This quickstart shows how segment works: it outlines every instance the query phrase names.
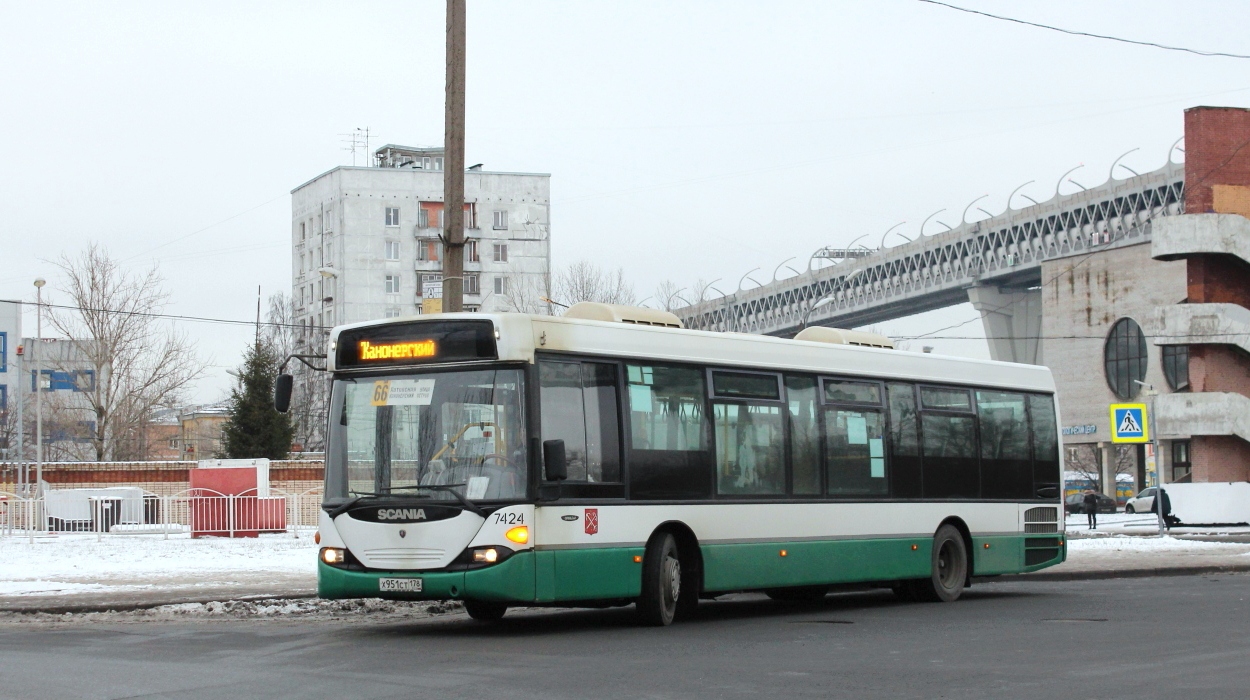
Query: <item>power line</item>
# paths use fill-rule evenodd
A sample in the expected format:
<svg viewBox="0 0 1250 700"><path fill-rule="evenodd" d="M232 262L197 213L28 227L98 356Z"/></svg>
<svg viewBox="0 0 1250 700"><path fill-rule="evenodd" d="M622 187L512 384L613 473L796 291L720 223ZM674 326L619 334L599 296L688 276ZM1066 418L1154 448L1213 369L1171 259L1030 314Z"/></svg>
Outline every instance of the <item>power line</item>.
<svg viewBox="0 0 1250 700"><path fill-rule="evenodd" d="M145 312L105 309L57 304L45 302L44 307L83 312L111 314L182 321L254 327L257 322L253 320L239 320ZM312 325L303 326L298 324L282 323L263 321L260 325L275 328L281 328L330 331L332 327ZM0 299L0 302L19 304L28 303L20 300Z"/></svg>
<svg viewBox="0 0 1250 700"><path fill-rule="evenodd" d="M1241 59L1250 59L1250 55L1245 55L1222 52L1214 52L1161 44L1154 42L1136 40L1069 29L993 14L978 10L958 6L935 0L917 0L923 3L935 5L962 12L999 20L1058 32L1070 35L1100 39L1135 45L1188 53L1205 57L1219 57Z"/></svg>
<svg viewBox="0 0 1250 700"><path fill-rule="evenodd" d="M147 317L179 321L211 323L255 327L256 320L242 320L130 311L103 309L48 303L44 303L45 307L76 311L81 311ZM1143 334L1144 339L1212 338L1238 338L1246 336L1246 333L1226 332L1228 333L1210 333L1171 335L1165 334ZM1105 340L1106 335L1031 335L1029 336L1010 336L1014 339L1031 340L1090 339ZM897 336L898 340L944 339L949 340L986 340L985 336L939 336L922 335L918 336ZM278 323L263 320L260 325L275 328L305 329L310 330L329 330L333 327ZM26 303L19 300L0 299L0 302L15 303Z"/></svg>

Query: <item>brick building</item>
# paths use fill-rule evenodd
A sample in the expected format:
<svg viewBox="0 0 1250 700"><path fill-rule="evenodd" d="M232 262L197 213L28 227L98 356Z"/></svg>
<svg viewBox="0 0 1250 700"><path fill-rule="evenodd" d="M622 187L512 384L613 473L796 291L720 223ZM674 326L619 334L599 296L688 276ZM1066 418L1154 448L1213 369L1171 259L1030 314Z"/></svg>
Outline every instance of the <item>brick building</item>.
<svg viewBox="0 0 1250 700"><path fill-rule="evenodd" d="M1147 472L1149 446L1114 446L1109 439L1109 404L1151 401L1143 383L1157 390L1156 417L1160 451L1158 461L1164 482L1250 480L1250 218L1250 109L1196 107L1185 112L1185 162L1169 164L1166 168L1183 168L1183 199L1165 204L1172 209L1150 221L1150 236L1107 237L1088 249L1042 263L1042 360L1053 370L1059 394L1068 469L1096 473L1102 487L1115 483L1115 472L1132 474L1137 489L1152 481Z"/></svg>
<svg viewBox="0 0 1250 700"><path fill-rule="evenodd" d="M1197 107L1185 111L1185 215L1155 223L1151 252L1154 259L1184 266L1187 293L1181 301L1155 309L1154 323L1160 329L1154 343L1184 362L1189 391L1160 397L1157 412L1160 437L1172 444L1171 455L1187 457L1193 481L1250 481L1250 217L1250 109Z"/></svg>

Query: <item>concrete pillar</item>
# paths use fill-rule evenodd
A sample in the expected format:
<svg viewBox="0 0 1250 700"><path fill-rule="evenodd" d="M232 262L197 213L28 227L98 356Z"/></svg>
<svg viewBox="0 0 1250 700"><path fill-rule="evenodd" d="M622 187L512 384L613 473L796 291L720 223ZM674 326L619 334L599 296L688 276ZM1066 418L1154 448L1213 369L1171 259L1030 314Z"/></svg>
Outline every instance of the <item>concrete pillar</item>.
<svg viewBox="0 0 1250 700"><path fill-rule="evenodd" d="M1101 489L1103 494L1115 498L1116 480L1116 457L1115 444L1108 442L1099 442L1098 446L1101 456Z"/></svg>
<svg viewBox="0 0 1250 700"><path fill-rule="evenodd" d="M1040 289L1022 290L978 285L967 288L968 297L974 307L981 315L992 360L1032 364L1043 364L1041 336L1042 322L1042 294Z"/></svg>

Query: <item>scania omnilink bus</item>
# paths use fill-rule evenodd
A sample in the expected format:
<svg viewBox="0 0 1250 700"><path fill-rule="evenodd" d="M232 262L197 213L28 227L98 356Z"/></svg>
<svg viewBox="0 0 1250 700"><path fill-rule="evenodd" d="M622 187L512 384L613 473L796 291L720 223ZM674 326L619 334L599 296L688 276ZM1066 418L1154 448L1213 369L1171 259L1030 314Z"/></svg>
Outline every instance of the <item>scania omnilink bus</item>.
<svg viewBox="0 0 1250 700"><path fill-rule="evenodd" d="M820 598L835 584L866 583L892 587L902 598L954 601L974 577L1030 571L1062 562L1066 554L1061 501L1061 459L1053 380L1047 368L898 351L883 337L812 327L793 339L684 330L675 316L654 310L581 303L559 318L516 314L445 314L347 325L332 331L328 367L332 375L324 502L319 525L318 591L323 598L457 599L475 619L499 619L510 606L594 606L635 604L644 622L663 626L694 609L700 599L737 591L762 591L777 599Z"/></svg>

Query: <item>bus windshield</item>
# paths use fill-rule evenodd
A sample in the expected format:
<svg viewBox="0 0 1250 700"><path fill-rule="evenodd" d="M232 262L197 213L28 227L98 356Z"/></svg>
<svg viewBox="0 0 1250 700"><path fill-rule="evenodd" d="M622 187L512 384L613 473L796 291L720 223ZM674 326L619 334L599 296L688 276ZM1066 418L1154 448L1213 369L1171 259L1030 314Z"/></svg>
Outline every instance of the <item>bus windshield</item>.
<svg viewBox="0 0 1250 700"><path fill-rule="evenodd" d="M397 374L383 377L336 378L333 384L326 466L326 500L331 501L360 496L454 500L455 496L442 490L422 490L413 487L458 485L454 490L469 500L519 499L525 496L527 480L523 414L523 376L521 370L502 368L483 370Z"/></svg>

